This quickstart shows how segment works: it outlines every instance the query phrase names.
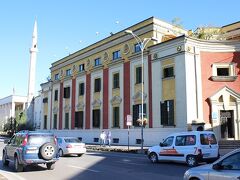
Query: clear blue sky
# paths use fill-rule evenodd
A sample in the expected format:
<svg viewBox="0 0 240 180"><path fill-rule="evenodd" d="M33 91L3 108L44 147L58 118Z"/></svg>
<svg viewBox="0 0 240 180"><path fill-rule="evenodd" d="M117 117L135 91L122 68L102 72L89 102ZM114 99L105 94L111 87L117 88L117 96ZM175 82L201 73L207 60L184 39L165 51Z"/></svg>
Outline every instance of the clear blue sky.
<svg viewBox="0 0 240 180"><path fill-rule="evenodd" d="M29 51L35 17L37 18L38 26L38 48L36 78L36 93L40 88L40 84L46 82L46 78L50 75L50 69L51 63L60 59L67 55L85 47L110 35L109 32L117 32L152 16L156 17L170 23L176 17L180 18L185 29L196 29L196 27L206 25L221 26L235 22L240 21L239 14L240 1L236 0L221 1L217 0L203 0L199 1L185 0L184 1L174 0L163 1L159 0L85 0L24 0L0 0L0 7L0 94L0 98L11 95L14 87L16 95L27 95L28 83L29 64L30 58ZM99 32L98 36L95 32Z"/></svg>

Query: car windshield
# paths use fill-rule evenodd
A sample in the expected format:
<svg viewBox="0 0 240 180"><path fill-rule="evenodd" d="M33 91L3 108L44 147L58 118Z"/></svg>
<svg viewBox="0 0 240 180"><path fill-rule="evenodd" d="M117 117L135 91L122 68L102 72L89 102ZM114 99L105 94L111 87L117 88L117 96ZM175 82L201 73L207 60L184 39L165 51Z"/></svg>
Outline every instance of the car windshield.
<svg viewBox="0 0 240 180"><path fill-rule="evenodd" d="M34 143L34 145L43 144L49 142L54 143L54 136L48 135L29 135L28 138L28 143L29 145L33 145Z"/></svg>
<svg viewBox="0 0 240 180"><path fill-rule="evenodd" d="M66 138L64 139L66 143L80 143L81 141L79 139L75 138Z"/></svg>
<svg viewBox="0 0 240 180"><path fill-rule="evenodd" d="M217 141L214 134L201 134L200 137L201 143L202 145L217 144Z"/></svg>

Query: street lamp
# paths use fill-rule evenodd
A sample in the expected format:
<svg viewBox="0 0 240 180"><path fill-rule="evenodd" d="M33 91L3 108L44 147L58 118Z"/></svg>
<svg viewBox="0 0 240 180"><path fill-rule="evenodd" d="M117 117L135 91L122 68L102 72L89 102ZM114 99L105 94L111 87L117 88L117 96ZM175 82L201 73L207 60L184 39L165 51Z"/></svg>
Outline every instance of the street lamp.
<svg viewBox="0 0 240 180"><path fill-rule="evenodd" d="M144 119L144 115L143 110L144 110L143 106L144 102L143 103L144 99L143 101L144 95L144 84L143 77L144 79L143 73L144 75L144 68L143 70L144 65L143 58L143 53L146 46L150 40L157 41L157 39L153 37L151 38L144 38L143 40L138 36L135 34L130 30L125 30L125 33L130 34L134 37L137 42L138 46L140 47L141 53L141 72L142 70L141 75L141 92L142 90L141 96L142 94L141 101L141 152L144 153L143 148L143 131Z"/></svg>

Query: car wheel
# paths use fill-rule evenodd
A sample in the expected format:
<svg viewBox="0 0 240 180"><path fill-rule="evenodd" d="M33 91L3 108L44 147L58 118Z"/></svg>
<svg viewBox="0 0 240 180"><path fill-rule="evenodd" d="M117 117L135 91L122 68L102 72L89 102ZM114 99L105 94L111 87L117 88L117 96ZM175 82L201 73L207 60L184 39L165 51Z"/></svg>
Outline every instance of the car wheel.
<svg viewBox="0 0 240 180"><path fill-rule="evenodd" d="M78 154L78 157L80 157L84 154Z"/></svg>
<svg viewBox="0 0 240 180"><path fill-rule="evenodd" d="M189 180L201 180L198 178L194 177Z"/></svg>
<svg viewBox="0 0 240 180"><path fill-rule="evenodd" d="M46 160L50 160L55 156L56 152L56 146L52 143L47 143L43 144L40 148L40 153L42 158Z"/></svg>
<svg viewBox="0 0 240 180"><path fill-rule="evenodd" d="M7 156L5 151L4 150L2 159L2 163L4 166L8 166L9 165L9 161L7 160Z"/></svg>
<svg viewBox="0 0 240 180"><path fill-rule="evenodd" d="M55 163L47 163L46 165L48 170L53 170L55 167Z"/></svg>
<svg viewBox="0 0 240 180"><path fill-rule="evenodd" d="M153 152L151 154L150 152L149 158L152 163L156 163L158 160L157 154Z"/></svg>
<svg viewBox="0 0 240 180"><path fill-rule="evenodd" d="M190 155L188 155L186 159L186 162L189 167L192 167L197 166L198 163L197 160L196 156Z"/></svg>
<svg viewBox="0 0 240 180"><path fill-rule="evenodd" d="M14 167L16 172L22 172L23 170L23 165L18 163L20 162L19 161L17 156L15 156L14 161Z"/></svg>
<svg viewBox="0 0 240 180"><path fill-rule="evenodd" d="M63 150L61 149L59 149L59 156L62 157L64 156Z"/></svg>

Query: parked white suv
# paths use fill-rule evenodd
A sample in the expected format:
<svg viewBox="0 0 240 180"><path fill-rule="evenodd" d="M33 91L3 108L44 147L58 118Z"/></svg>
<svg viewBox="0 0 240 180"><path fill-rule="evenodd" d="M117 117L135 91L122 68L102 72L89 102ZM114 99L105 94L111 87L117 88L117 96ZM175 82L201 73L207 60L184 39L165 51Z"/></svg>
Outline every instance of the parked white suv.
<svg viewBox="0 0 240 180"><path fill-rule="evenodd" d="M196 166L200 162L206 161L207 162L212 162L219 158L219 147L215 136L212 131L190 131L188 132L175 133L168 136L163 142L156 146L150 147L148 150L148 157L150 161L154 163L158 161L167 161L186 162L190 166Z"/></svg>

